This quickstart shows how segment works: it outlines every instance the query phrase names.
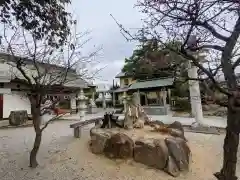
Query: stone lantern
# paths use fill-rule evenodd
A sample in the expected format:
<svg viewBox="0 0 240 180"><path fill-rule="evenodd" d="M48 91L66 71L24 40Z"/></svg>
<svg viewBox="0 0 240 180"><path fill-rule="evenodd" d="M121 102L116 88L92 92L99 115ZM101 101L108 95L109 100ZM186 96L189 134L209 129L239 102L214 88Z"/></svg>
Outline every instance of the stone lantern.
<svg viewBox="0 0 240 180"><path fill-rule="evenodd" d="M83 88L82 90L81 88L79 95L78 93L78 98L77 98L79 102L78 107L78 111L80 115L80 120L84 120L83 119L85 115L87 110L87 106L86 104L88 100L88 99L84 94Z"/></svg>

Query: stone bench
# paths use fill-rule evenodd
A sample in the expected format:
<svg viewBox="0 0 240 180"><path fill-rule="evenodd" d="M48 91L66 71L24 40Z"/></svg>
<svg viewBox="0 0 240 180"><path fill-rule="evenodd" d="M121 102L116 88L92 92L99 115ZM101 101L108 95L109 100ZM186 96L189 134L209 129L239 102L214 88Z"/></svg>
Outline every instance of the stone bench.
<svg viewBox="0 0 240 180"><path fill-rule="evenodd" d="M69 127L74 129L74 137L76 138L80 138L81 136L81 130L84 126L95 123L95 126L99 125L100 123L103 119L103 117L99 117L95 118L87 119L84 121L79 122L69 125L71 126Z"/></svg>

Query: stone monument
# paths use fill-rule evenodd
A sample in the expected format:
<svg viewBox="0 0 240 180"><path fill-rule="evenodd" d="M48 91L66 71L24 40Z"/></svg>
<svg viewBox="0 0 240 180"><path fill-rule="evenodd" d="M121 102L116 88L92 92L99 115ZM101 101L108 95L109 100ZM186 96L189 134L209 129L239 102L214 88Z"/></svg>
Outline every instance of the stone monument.
<svg viewBox="0 0 240 180"><path fill-rule="evenodd" d="M175 122L169 125L165 125L165 124L159 121L157 122L151 121L144 126L140 129L137 126L132 128L138 128L133 130L129 129L121 128L108 128L99 126L93 127L90 131L90 135L91 139L90 144L90 149L92 153L97 154L102 154L109 158L114 159L132 159L136 162L138 162L150 167L164 171L175 177L179 176L181 172L187 172L189 169L191 152L186 139L184 135L184 131L182 126L180 122ZM112 117L110 115L108 118Z"/></svg>
<svg viewBox="0 0 240 180"><path fill-rule="evenodd" d="M80 120L84 120L83 119L85 115L87 110L87 106L86 104L88 100L88 99L89 98L85 97L83 89L81 89L77 99L78 99L79 103L78 107L78 111L80 116Z"/></svg>

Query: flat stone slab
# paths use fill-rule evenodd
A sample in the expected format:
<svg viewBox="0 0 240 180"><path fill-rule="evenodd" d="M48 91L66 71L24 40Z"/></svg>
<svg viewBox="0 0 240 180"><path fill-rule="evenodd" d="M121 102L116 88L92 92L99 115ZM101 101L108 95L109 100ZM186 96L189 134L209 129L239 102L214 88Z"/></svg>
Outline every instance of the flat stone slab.
<svg viewBox="0 0 240 180"><path fill-rule="evenodd" d="M185 131L188 132L198 133L209 134L214 134L219 135L224 132L222 131L225 129L221 128L212 127L202 126L197 127L187 126L189 127L185 127Z"/></svg>
<svg viewBox="0 0 240 180"><path fill-rule="evenodd" d="M90 150L95 154L103 154L109 158L122 159L131 158L135 161L157 169L163 170L172 176L176 177L179 176L182 171L189 171L189 160L191 153L183 132L183 136L174 136L182 130L174 129L174 125L170 128L165 128L165 126L161 126L162 130L159 125L153 126L146 126L142 129L134 129L128 130L121 128L117 128L105 129L94 127L90 130L90 135L91 139L90 146Z"/></svg>

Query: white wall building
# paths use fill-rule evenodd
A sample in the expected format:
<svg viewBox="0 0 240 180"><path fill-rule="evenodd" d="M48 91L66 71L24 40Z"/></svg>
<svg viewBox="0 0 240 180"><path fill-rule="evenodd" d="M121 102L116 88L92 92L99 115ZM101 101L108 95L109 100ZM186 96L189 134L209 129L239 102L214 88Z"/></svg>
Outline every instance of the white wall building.
<svg viewBox="0 0 240 180"><path fill-rule="evenodd" d="M13 80L17 77L16 76L20 79L24 78L23 77L19 71L11 65L9 65L9 61L5 59L8 59L10 55L4 54L0 54L0 119L3 118L8 118L10 114L11 111L18 110L27 110L28 114L31 114L31 105L29 100L27 96L27 87L26 91L21 89L25 89L24 87L19 87L23 85L21 85L17 83L17 82ZM71 107L71 109L77 109L76 98L81 89L89 88L89 84L84 80L80 78L77 79L63 85L67 88L73 88L75 93L71 92L73 93L66 92L66 94L61 93L60 95L56 92L51 95L57 96L61 95L66 96L66 95L70 97ZM25 67L26 69L27 67L28 73L34 74L35 72L32 67L33 66L30 59ZM60 67L55 65L45 64L42 64L38 67L42 66L45 68L44 66L47 65L49 67L48 68L54 66L55 69L62 68Z"/></svg>

